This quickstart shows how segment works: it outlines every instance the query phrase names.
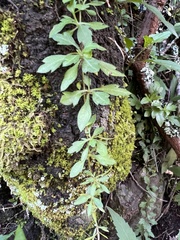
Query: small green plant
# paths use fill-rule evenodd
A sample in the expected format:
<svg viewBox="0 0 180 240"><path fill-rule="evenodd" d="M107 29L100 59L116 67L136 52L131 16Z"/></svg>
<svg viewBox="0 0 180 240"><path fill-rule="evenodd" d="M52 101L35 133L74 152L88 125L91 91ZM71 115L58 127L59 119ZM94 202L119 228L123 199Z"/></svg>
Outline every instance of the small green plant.
<svg viewBox="0 0 180 240"><path fill-rule="evenodd" d="M0 235L0 240L7 240L12 236L14 236L14 240L26 240L26 238L23 230L21 226L22 225L18 225L16 229L17 230L15 230L8 234L4 235Z"/></svg>
<svg viewBox="0 0 180 240"><path fill-rule="evenodd" d="M104 212L103 205L101 198L101 193L104 192L108 193L110 192L107 186L107 183L110 176L109 170L116 162L108 152L108 138L103 137L104 128L99 126L95 127L96 119L96 115L92 115L91 103L92 101L97 105L110 105L111 103L110 96L116 96L127 97L130 93L125 89L121 88L116 84L112 84L96 88L92 88L92 80L89 74L93 74L97 77L100 70L108 77L110 75L116 77L124 77L124 74L118 71L114 65L95 58L93 56L93 51L96 50L105 51L106 49L92 41L93 30L99 30L109 27L102 22L84 22L82 18L82 12L85 12L93 16L97 14L91 7L95 8L104 4L102 1L86 1L63 0L63 4L67 4L67 8L71 14L71 16L63 16L59 24L56 24L51 31L49 37L54 39L58 45L64 45L71 46L72 52L68 53L65 55L58 55L48 56L43 60L44 64L39 67L38 72L41 73L52 72L61 67L68 67L61 82L61 86L62 96L60 102L64 105L71 105L75 106L79 104L81 98L83 99L83 103L77 115L77 125L80 131L85 131L85 137L73 143L68 152L71 154L76 153L80 153L80 159L71 167L70 178L75 177L81 173L84 176L85 180L82 184L87 186L85 193L79 196L75 203L77 205L86 203L88 216L92 216L95 223L95 230L92 237L87 239L93 239L97 238L100 239L101 231L107 231L107 228L102 226L98 226L97 214L97 210ZM101 166L105 166L107 170L102 173L98 173L93 169L97 162ZM73 91L67 91L70 85L76 83L77 90ZM67 31L63 31L67 25L71 25L71 29Z"/></svg>
<svg viewBox="0 0 180 240"><path fill-rule="evenodd" d="M127 222L125 222L125 220L117 213L112 209L109 207L107 207L108 210L110 214L117 232L117 236L119 237L119 240L137 240L135 233L133 231Z"/></svg>

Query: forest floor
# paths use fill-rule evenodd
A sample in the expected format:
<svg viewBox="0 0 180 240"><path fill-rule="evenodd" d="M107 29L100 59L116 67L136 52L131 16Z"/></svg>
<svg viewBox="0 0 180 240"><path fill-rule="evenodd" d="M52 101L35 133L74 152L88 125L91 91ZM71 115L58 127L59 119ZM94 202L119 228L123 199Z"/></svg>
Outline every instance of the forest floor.
<svg viewBox="0 0 180 240"><path fill-rule="evenodd" d="M22 25L25 33L22 40L27 46L29 58L22 58L21 63L24 72L32 73L36 73L37 69L40 65L43 58L47 56L51 53L58 50L56 49L48 38L48 34L53 25L58 21L59 16L63 14L64 9L56 3L54 5L40 4L40 1L24 1L14 0L10 1L6 0L0 0L0 11L12 11L16 16L17 21ZM11 195L10 191L5 182L1 178L0 187L0 234L6 234L12 231L17 227L17 223L24 222L24 230L27 240L51 240L59 239L55 233L41 224L38 220L33 217L26 207L21 204L16 196ZM164 203L162 209L162 215L159 219L157 225L153 227L154 239L161 240L171 240L175 236L176 236L180 228L180 207L174 202L169 200L170 190L167 188L164 195ZM117 55L117 47L110 47L111 56L107 61L111 62L112 60L114 65L120 64ZM107 45L111 45L107 40L107 35L112 36L108 31L104 33L104 43ZM54 79L58 79L60 73L56 73L52 76L50 76L52 82ZM60 87L52 84L52 91L56 92ZM96 37L103 42L103 37L101 32L99 36ZM56 95L54 102L58 102L60 96ZM106 25L112 25L112 22L107 21ZM106 59L107 55L102 57ZM108 20L112 21L112 19Z"/></svg>

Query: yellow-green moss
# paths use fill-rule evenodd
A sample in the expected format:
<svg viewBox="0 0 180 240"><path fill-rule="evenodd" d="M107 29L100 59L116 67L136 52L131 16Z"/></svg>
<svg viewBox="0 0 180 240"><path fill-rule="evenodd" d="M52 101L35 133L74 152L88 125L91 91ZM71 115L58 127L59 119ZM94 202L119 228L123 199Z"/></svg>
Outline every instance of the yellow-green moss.
<svg viewBox="0 0 180 240"><path fill-rule="evenodd" d="M9 44L15 37L17 33L16 26L15 26L16 24L15 20L11 13L8 11L6 12L0 13L0 45L3 44Z"/></svg>
<svg viewBox="0 0 180 240"><path fill-rule="evenodd" d="M26 159L27 155L36 152L40 152L43 146L47 143L49 134L46 130L47 129L46 125L45 116L37 111L38 107L41 102L41 88L37 78L30 74L26 74L21 78L15 78L10 81L6 81L4 75L1 77L0 82L1 87L0 104L1 108L0 109L0 144L1 148L0 161L0 171L10 171L13 169L18 168L18 163L21 161Z"/></svg>
<svg viewBox="0 0 180 240"><path fill-rule="evenodd" d="M130 171L131 167L131 159L132 153L134 149L135 135L135 127L133 122L131 108L127 98L122 98L124 99L118 98L116 98L114 102L111 106L109 114L109 137L113 137L113 139L109 141L110 145L109 150L109 152L116 161L116 165L112 167L112 176L110 179L111 189L116 186L117 181L121 180L125 180Z"/></svg>
<svg viewBox="0 0 180 240"><path fill-rule="evenodd" d="M82 215L83 208L77 207L73 205L74 200L82 193L84 193L84 186L80 185L81 180L77 178L69 179L71 164L66 164L71 162L71 156L67 152L66 147L62 146L62 149L58 143L57 145L53 147L53 151L43 165L36 164L32 167L23 166L22 163L19 167L19 174L13 172L9 173L4 173L3 176L7 182L13 194L20 197L21 201L27 205L28 209L32 212L33 216L39 219L42 223L56 232L62 239L66 240L72 238L75 240L84 240L85 228L89 227L91 221L86 218L86 214ZM53 171L57 168L60 173L53 177ZM50 199L50 203L46 204L43 199L48 197ZM52 173L47 170L49 166L53 166L53 170ZM53 191L62 195L57 199L57 195L53 195ZM52 192L48 189L53 189Z"/></svg>

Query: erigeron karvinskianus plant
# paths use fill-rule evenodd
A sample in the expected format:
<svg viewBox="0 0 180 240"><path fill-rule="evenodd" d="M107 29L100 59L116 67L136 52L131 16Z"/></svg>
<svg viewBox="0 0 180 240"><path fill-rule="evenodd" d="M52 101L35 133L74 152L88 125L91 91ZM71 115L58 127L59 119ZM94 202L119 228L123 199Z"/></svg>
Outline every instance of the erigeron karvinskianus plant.
<svg viewBox="0 0 180 240"><path fill-rule="evenodd" d="M91 15L96 15L95 11L91 9L92 5L94 8L105 3L101 1L92 1L88 3L86 1L62 0L73 17L63 16L60 22L54 26L50 33L49 37L55 40L57 44L62 46L64 45L74 47L74 51L64 55L56 55L48 56L43 60L44 64L39 67L38 72L41 73L53 72L60 67L64 67L68 68L61 83L61 90L63 94L60 101L64 105L71 105L75 106L79 104L79 100L83 97L83 104L80 109L77 116L77 124L80 131L85 130L85 137L78 141L74 142L67 152L72 153L80 153L80 160L75 163L72 168L70 173L70 177L75 177L82 172L85 177L85 181L81 184L87 185L86 193L80 196L75 202L76 205L87 203L87 210L88 216L92 216L95 223L95 233L88 239L93 239L97 236L100 237L100 230L107 231L105 227L98 226L97 219L97 209L103 211L103 204L101 200L101 193L103 192L110 193L106 185L109 177L108 170L103 175L98 173L94 172L93 168L94 162L106 167L110 167L117 162L108 154L108 139L102 137L104 129L101 127L95 127L96 116L92 115L91 102L92 101L97 105L111 105L110 95L126 97L130 93L125 89L119 88L118 84L112 84L95 88L91 88L91 78L89 77L89 73L93 74L97 77L100 70L107 76L124 77L124 74L116 70L115 66L109 63L97 59L93 57L93 50L105 51L106 49L93 41L92 38L93 33L92 30L99 30L109 27L102 22L82 22L82 12L84 11ZM67 91L68 87L76 81L77 90L73 91ZM68 25L73 26L72 30L63 31L64 27Z"/></svg>

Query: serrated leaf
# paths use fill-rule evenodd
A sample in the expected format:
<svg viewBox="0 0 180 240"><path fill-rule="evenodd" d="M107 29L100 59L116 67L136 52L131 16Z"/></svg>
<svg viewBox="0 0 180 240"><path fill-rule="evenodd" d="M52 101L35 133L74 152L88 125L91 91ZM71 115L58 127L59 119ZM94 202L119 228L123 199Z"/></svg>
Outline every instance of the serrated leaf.
<svg viewBox="0 0 180 240"><path fill-rule="evenodd" d="M63 79L61 85L61 91L63 91L67 89L76 79L78 74L78 68L79 62L77 63L66 71Z"/></svg>
<svg viewBox="0 0 180 240"><path fill-rule="evenodd" d="M89 26L85 25L80 25L78 28L77 32L77 36L79 43L83 43L83 45L87 44L92 42L92 32L89 28Z"/></svg>
<svg viewBox="0 0 180 240"><path fill-rule="evenodd" d="M107 207L108 210L111 216L115 227L117 232L117 237L118 235L119 239L126 240L137 240L135 233L133 231L127 222L125 222L125 220L118 214L112 209L109 207Z"/></svg>
<svg viewBox="0 0 180 240"><path fill-rule="evenodd" d="M168 168L172 165L173 165L173 164L177 158L177 156L173 148L171 148L167 154L164 161L163 162L161 170L162 175L164 173L165 173Z"/></svg>
<svg viewBox="0 0 180 240"><path fill-rule="evenodd" d="M102 155L104 156L100 155L94 155L94 157L101 165L106 166L110 166L115 164L117 162L115 160L108 155Z"/></svg>
<svg viewBox="0 0 180 240"><path fill-rule="evenodd" d="M73 142L72 146L68 148L68 153L71 153L69 154L76 152L76 153L80 151L83 147L87 141L88 140L80 140L82 141L77 141Z"/></svg>
<svg viewBox="0 0 180 240"><path fill-rule="evenodd" d="M84 50L83 48L83 52L88 52L92 50L97 49L102 51L107 50L105 48L96 43L92 42L91 42L87 44L85 44Z"/></svg>
<svg viewBox="0 0 180 240"><path fill-rule="evenodd" d="M90 198L90 196L86 194L83 194L79 196L77 200L75 200L74 205L79 205L87 202Z"/></svg>
<svg viewBox="0 0 180 240"><path fill-rule="evenodd" d="M124 77L125 75L119 71L117 71L115 66L109 63L103 61L99 61L99 65L101 70L108 76L111 75L111 76Z"/></svg>
<svg viewBox="0 0 180 240"><path fill-rule="evenodd" d="M96 89L107 93L114 96L123 96L121 97L129 96L131 93L125 89L123 88L118 88L120 87L116 84L108 84L110 85L103 86L99 88Z"/></svg>
<svg viewBox="0 0 180 240"><path fill-rule="evenodd" d="M90 73L96 73L100 70L99 61L97 59L93 58L83 58L82 69L83 72L85 73L89 72Z"/></svg>
<svg viewBox="0 0 180 240"><path fill-rule="evenodd" d="M70 178L77 177L75 176L79 175L79 173L81 173L84 167L84 161L79 161L75 163L72 167L70 173Z"/></svg>
<svg viewBox="0 0 180 240"><path fill-rule="evenodd" d="M78 103L83 94L83 91L78 91L70 92L66 91L65 93L64 91L60 101L63 105L69 105L73 104L73 106L76 106Z"/></svg>
<svg viewBox="0 0 180 240"><path fill-rule="evenodd" d="M54 35L61 31L66 25L71 24L75 24L75 20L72 18L68 16L63 16L62 21L61 19L60 23L54 25L51 31L50 30L49 38L52 38L53 36Z"/></svg>
<svg viewBox="0 0 180 240"><path fill-rule="evenodd" d="M91 26L89 27L92 28L94 30L100 30L104 29L108 27L108 25L103 24L105 23L97 22L90 22L85 24L89 25L87 26Z"/></svg>
<svg viewBox="0 0 180 240"><path fill-rule="evenodd" d="M155 7L146 3L147 2L143 2L143 3L147 9L154 13L164 25L168 28L171 33L173 33L177 38L178 36L174 27L170 22L166 21L164 17L160 11L159 12L158 8Z"/></svg>
<svg viewBox="0 0 180 240"><path fill-rule="evenodd" d="M78 49L79 49L79 46L78 46L69 32L65 32L62 34L56 34L52 36L53 39L58 42L58 45L72 45Z"/></svg>
<svg viewBox="0 0 180 240"><path fill-rule="evenodd" d="M152 61L157 64L161 65L167 68L167 69L174 70L178 72L180 72L180 64L177 63L169 60L165 60L155 59Z"/></svg>
<svg viewBox="0 0 180 240"><path fill-rule="evenodd" d="M91 107L90 104L89 100L89 96L87 96L87 98L85 102L78 113L77 121L78 127L80 131L83 131L84 127L85 128L89 121L92 115Z"/></svg>
<svg viewBox="0 0 180 240"><path fill-rule="evenodd" d="M65 57L65 58L62 65L64 67L71 66L69 65L75 64L79 61L80 57L79 55L75 54L67 54Z"/></svg>
<svg viewBox="0 0 180 240"><path fill-rule="evenodd" d="M15 236L14 240L26 240L26 238L23 230L20 226L19 224L15 232Z"/></svg>
<svg viewBox="0 0 180 240"><path fill-rule="evenodd" d="M40 73L46 73L50 71L53 72L58 68L60 67L64 60L65 56L66 55L51 55L53 56L49 56L44 59L43 58L43 63L45 64L43 64L38 68L37 72Z"/></svg>
<svg viewBox="0 0 180 240"><path fill-rule="evenodd" d="M96 91L92 92L92 99L95 104L97 105L101 104L99 105L109 105L110 103L109 94L104 92L99 92Z"/></svg>

